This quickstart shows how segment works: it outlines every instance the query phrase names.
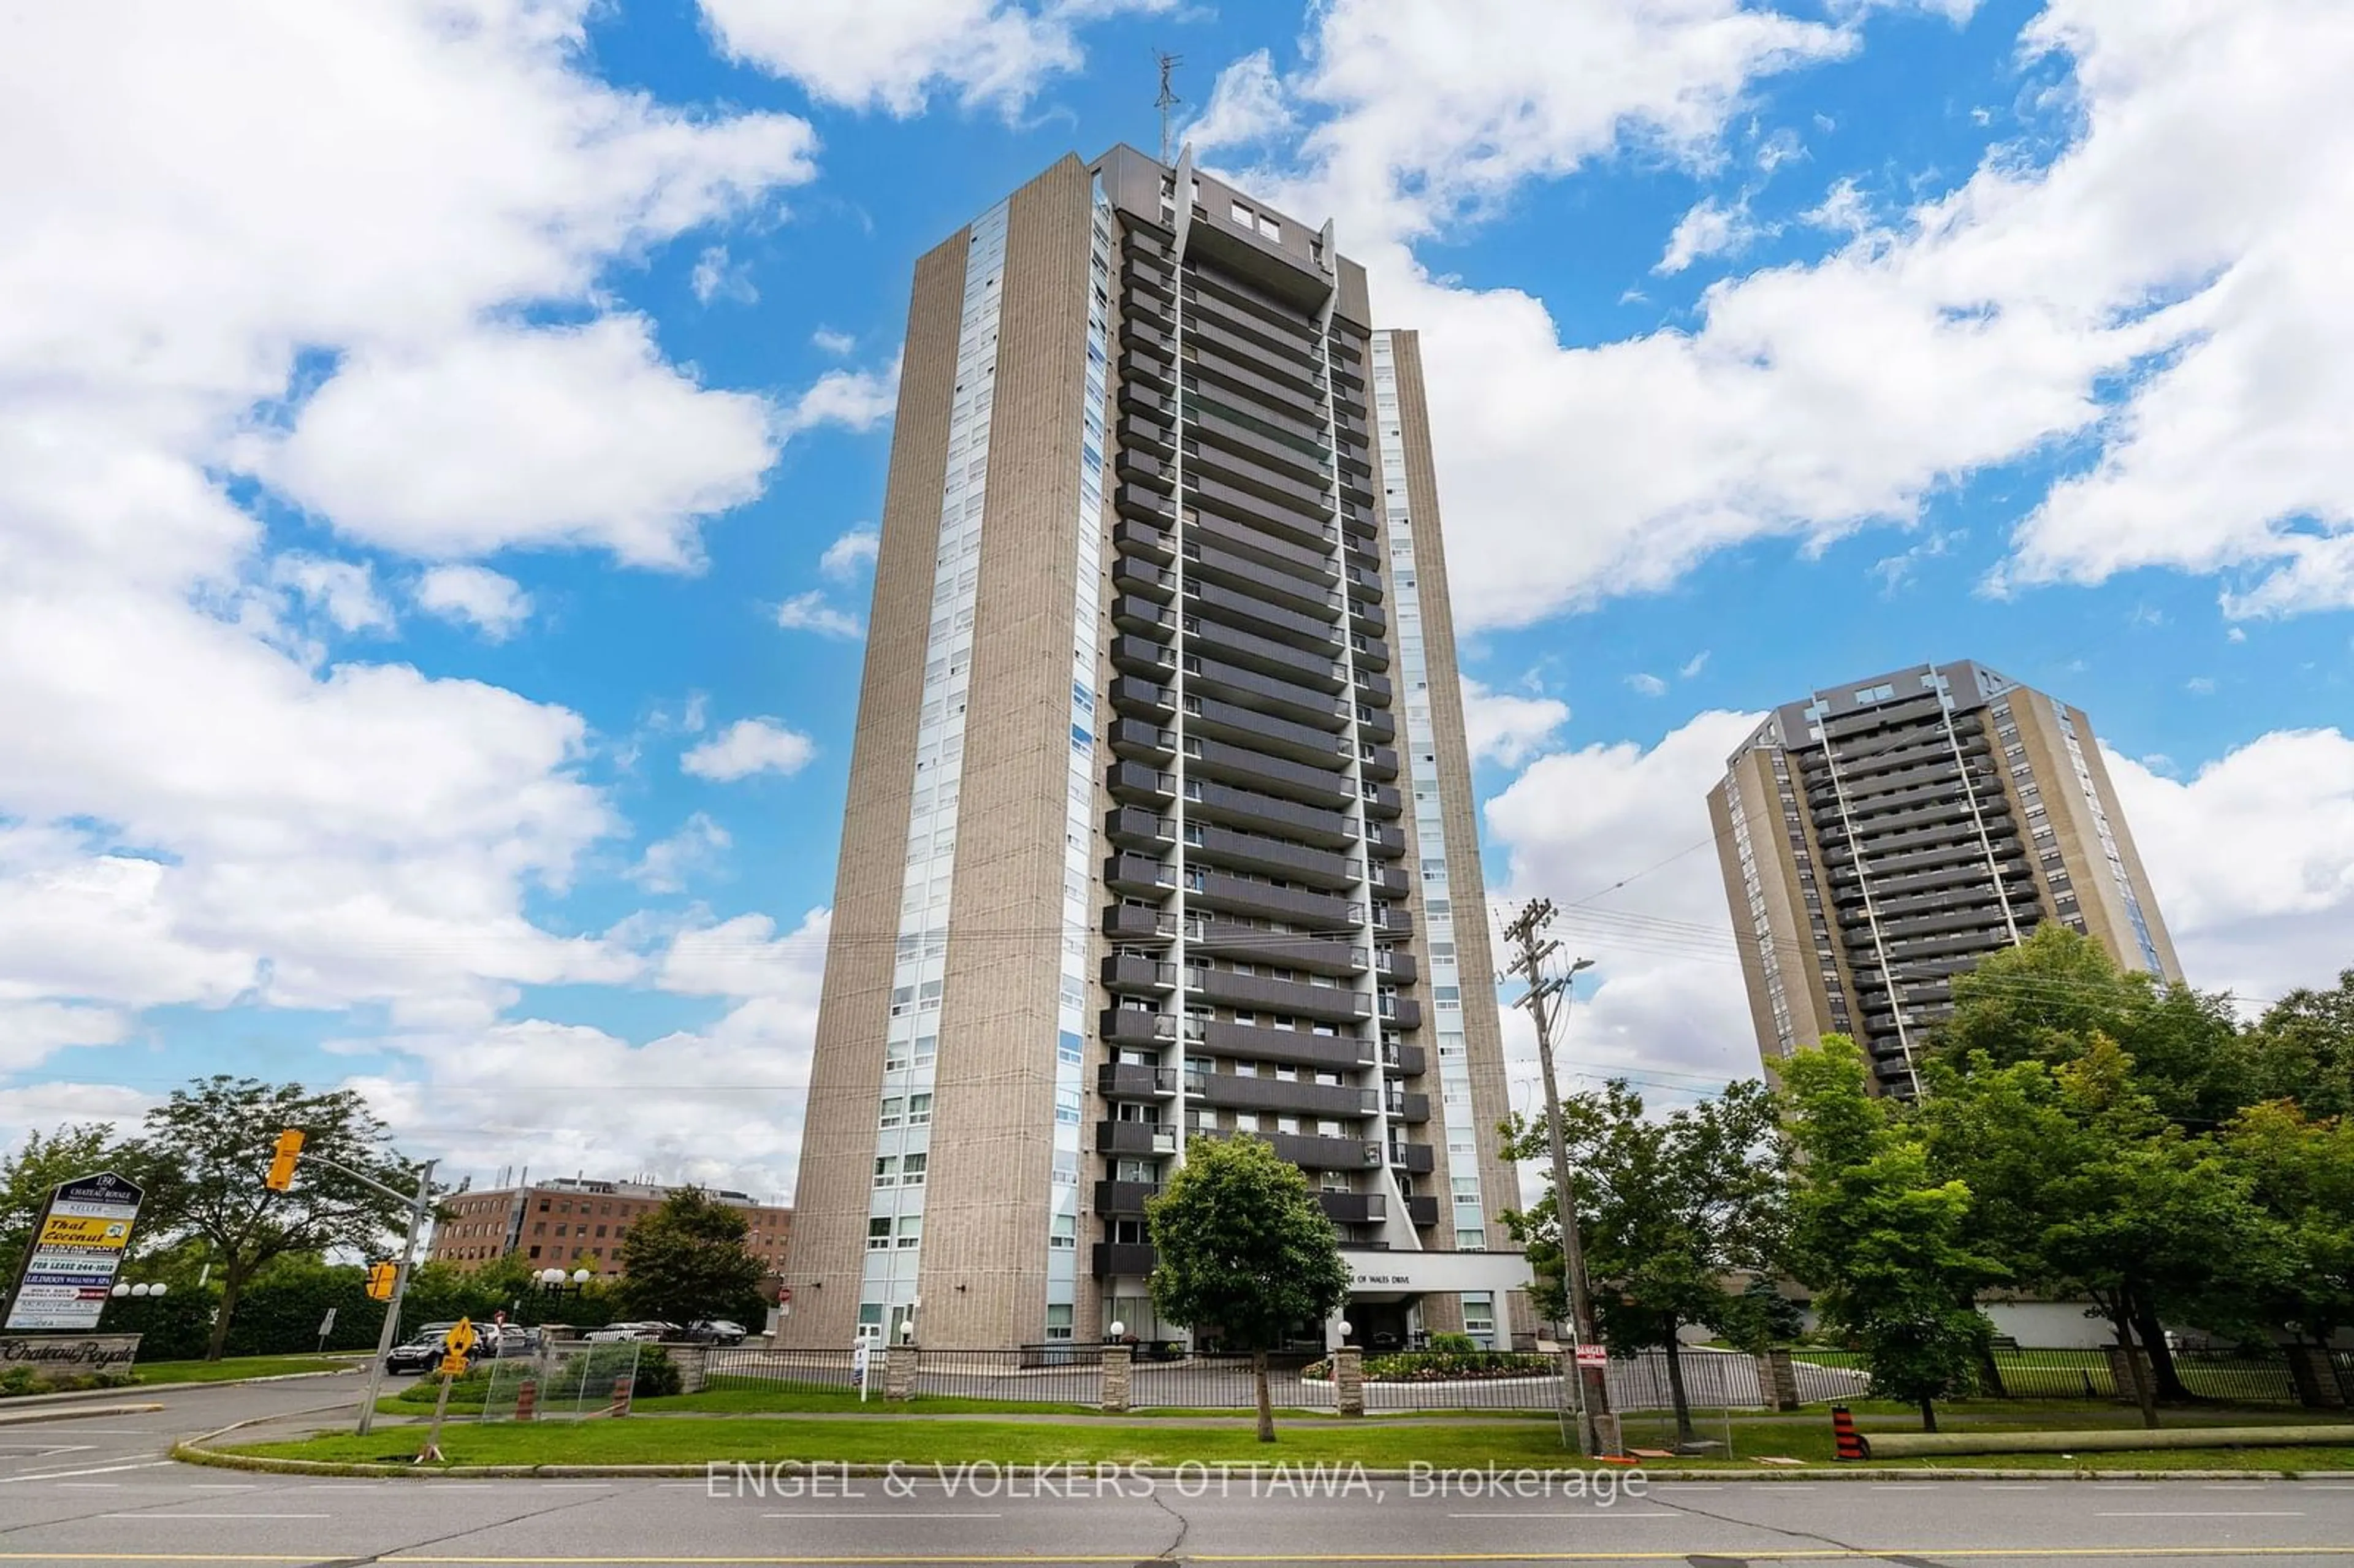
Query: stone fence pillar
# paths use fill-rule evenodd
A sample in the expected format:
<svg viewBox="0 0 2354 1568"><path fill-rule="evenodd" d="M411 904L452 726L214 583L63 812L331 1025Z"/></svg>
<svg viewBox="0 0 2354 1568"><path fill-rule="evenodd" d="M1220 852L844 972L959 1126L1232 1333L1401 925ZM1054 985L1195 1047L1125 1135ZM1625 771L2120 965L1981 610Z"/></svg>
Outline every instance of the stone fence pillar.
<svg viewBox="0 0 2354 1568"><path fill-rule="evenodd" d="M1792 1352L1785 1347L1766 1350L1758 1359L1758 1369L1762 1390L1771 1409L1779 1412L1795 1412L1801 1408Z"/></svg>
<svg viewBox="0 0 2354 1568"><path fill-rule="evenodd" d="M1363 1354L1361 1348L1341 1347L1333 1351L1331 1357L1331 1375L1337 1414L1341 1416L1363 1417L1365 1413Z"/></svg>
<svg viewBox="0 0 2354 1568"><path fill-rule="evenodd" d="M708 1380L707 1347L700 1343L664 1343L658 1347L679 1372L682 1393L695 1393L705 1390Z"/></svg>
<svg viewBox="0 0 2354 1568"><path fill-rule="evenodd" d="M2340 1384L2329 1351L2296 1343L2285 1348L2292 1381L2301 1404L2308 1408L2345 1408L2349 1404L2347 1389Z"/></svg>
<svg viewBox="0 0 2354 1568"><path fill-rule="evenodd" d="M914 1344L903 1341L887 1347L885 1352L885 1398L891 1401L910 1402L916 1395L916 1374L919 1351Z"/></svg>
<svg viewBox="0 0 2354 1568"><path fill-rule="evenodd" d="M1107 1414L1123 1414L1129 1410L1133 1361L1131 1349L1124 1344L1109 1344L1103 1347L1101 1362L1100 1407Z"/></svg>

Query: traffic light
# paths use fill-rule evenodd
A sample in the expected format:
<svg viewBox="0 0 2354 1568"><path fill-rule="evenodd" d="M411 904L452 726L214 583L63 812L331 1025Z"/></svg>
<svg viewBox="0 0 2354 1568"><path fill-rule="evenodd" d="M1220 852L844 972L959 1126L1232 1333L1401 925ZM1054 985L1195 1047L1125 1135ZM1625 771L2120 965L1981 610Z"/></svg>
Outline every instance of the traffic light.
<svg viewBox="0 0 2354 1568"><path fill-rule="evenodd" d="M366 1293L370 1299L389 1300L394 1293L398 1272L398 1265L388 1261L371 1263L366 1273Z"/></svg>
<svg viewBox="0 0 2354 1568"><path fill-rule="evenodd" d="M273 1159L265 1179L265 1185L270 1190L283 1192L291 1188L297 1160L304 1142L304 1133L298 1129L287 1129L280 1134L276 1141Z"/></svg>

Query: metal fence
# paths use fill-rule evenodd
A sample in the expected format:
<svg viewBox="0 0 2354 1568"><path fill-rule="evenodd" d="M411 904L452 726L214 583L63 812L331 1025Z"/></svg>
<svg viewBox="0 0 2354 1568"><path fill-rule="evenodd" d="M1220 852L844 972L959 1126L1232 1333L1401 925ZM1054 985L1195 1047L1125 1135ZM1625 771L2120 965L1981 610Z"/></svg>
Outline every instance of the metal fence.
<svg viewBox="0 0 2354 1568"><path fill-rule="evenodd" d="M1203 1353L1138 1360L1130 1372L1130 1407L1140 1409L1255 1409L1257 1395L1252 1357L1246 1353ZM1269 1396L1273 1407L1295 1409L1331 1408L1331 1381L1302 1376L1315 1359L1300 1353L1272 1353L1268 1359Z"/></svg>
<svg viewBox="0 0 2354 1568"><path fill-rule="evenodd" d="M1095 1405L1100 1402L1102 1383L1101 1346L1060 1345L1004 1351L917 1350L913 1388L917 1397L946 1397Z"/></svg>
<svg viewBox="0 0 2354 1568"><path fill-rule="evenodd" d="M779 1350L747 1346L712 1349L705 1355L705 1388L719 1389L733 1387L792 1388L828 1392L856 1391L858 1384L858 1355L852 1350ZM869 1372L870 1393L878 1396L882 1391L882 1351L878 1346L873 1352Z"/></svg>
<svg viewBox="0 0 2354 1568"><path fill-rule="evenodd" d="M634 1341L547 1343L534 1356L499 1358L489 1362L482 1421L549 1419L567 1420L605 1415L614 1411L617 1390L625 1379L634 1383L642 1345Z"/></svg>

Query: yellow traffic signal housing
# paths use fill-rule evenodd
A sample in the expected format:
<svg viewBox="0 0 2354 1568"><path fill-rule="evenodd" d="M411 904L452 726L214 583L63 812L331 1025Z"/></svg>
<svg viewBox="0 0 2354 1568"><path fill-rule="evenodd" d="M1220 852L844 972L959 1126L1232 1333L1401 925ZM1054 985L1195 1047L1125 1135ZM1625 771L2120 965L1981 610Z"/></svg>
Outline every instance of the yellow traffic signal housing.
<svg viewBox="0 0 2354 1568"><path fill-rule="evenodd" d="M265 1185L270 1190L283 1192L291 1188L297 1161L304 1142L304 1133L298 1129L287 1129L280 1134L276 1141L273 1158L265 1180Z"/></svg>
<svg viewBox="0 0 2354 1568"><path fill-rule="evenodd" d="M389 1300L394 1293L399 1269L396 1264L387 1261L370 1264L366 1275L366 1293L370 1299Z"/></svg>

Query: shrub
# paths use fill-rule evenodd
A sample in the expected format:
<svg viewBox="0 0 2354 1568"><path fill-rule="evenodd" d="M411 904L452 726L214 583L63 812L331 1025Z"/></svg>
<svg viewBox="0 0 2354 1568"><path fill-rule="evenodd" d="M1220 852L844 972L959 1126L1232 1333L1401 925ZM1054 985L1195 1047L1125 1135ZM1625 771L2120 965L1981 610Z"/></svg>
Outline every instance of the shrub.
<svg viewBox="0 0 2354 1568"><path fill-rule="evenodd" d="M1405 1352L1364 1358L1363 1368L1366 1383L1400 1383L1479 1380L1552 1374L1559 1370L1556 1359L1542 1353L1482 1351L1474 1350ZM1331 1377L1331 1362L1328 1360L1314 1362L1301 1370L1301 1378L1318 1382Z"/></svg>
<svg viewBox="0 0 2354 1568"><path fill-rule="evenodd" d="M1426 1349L1435 1352L1473 1353L1479 1350L1479 1343L1467 1334L1454 1333L1440 1333L1430 1336Z"/></svg>
<svg viewBox="0 0 2354 1568"><path fill-rule="evenodd" d="M683 1376L679 1368L664 1350L648 1345L640 1354L631 1385L632 1398L656 1397L679 1394L683 1389Z"/></svg>

